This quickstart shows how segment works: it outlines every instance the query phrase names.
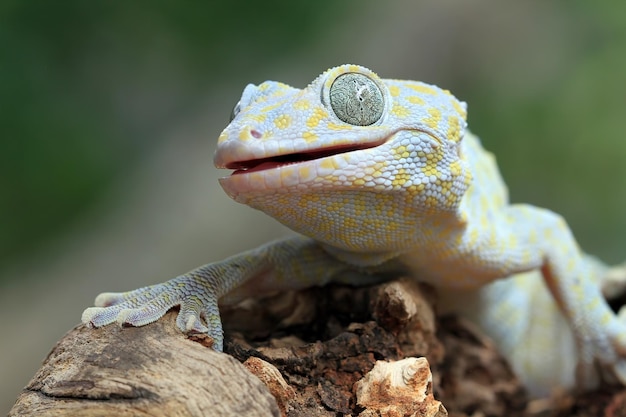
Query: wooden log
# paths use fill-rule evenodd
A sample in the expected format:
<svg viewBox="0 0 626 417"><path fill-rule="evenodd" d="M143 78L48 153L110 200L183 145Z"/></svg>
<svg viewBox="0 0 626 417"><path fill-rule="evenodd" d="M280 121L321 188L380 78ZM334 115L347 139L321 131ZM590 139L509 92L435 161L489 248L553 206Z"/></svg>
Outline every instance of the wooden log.
<svg viewBox="0 0 626 417"><path fill-rule="evenodd" d="M278 406L266 386L240 363L228 355L216 352L202 344L203 340L190 340L177 329L174 322L177 312L173 311L152 325L135 328L123 328L113 325L98 329L90 329L80 325L68 332L52 350L39 370L19 396L8 416L178 416L280 416Z"/></svg>

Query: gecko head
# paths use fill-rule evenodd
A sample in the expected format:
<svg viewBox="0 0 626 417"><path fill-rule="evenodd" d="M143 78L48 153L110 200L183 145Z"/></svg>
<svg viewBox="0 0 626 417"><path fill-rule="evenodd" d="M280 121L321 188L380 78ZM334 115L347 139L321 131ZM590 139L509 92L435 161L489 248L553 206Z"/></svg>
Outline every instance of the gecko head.
<svg viewBox="0 0 626 417"><path fill-rule="evenodd" d="M228 125L219 138L214 160L217 167L235 170L231 175L220 180L222 187L235 200L263 211L295 230L331 245L350 250L390 250L407 245L403 239L416 239L421 221L427 216L439 216L455 212L470 181L470 175L459 150L465 127L465 106L445 90L419 82L381 79L371 71L358 65L344 65L327 70L303 90L271 81L246 87Z"/></svg>

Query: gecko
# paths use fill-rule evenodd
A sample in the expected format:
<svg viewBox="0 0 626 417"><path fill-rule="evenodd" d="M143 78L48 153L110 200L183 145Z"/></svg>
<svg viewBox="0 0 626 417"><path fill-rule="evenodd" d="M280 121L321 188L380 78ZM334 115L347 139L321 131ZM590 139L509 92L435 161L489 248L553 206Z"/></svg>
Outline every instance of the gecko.
<svg viewBox="0 0 626 417"><path fill-rule="evenodd" d="M190 271L164 283L125 292L99 294L93 307L85 309L81 321L94 328L114 323L141 326L156 321L174 306L181 306L175 323L182 332L209 334L215 350L223 350L223 336L218 303L230 303L266 292L320 286L332 282L363 286L402 272L436 288L440 311L462 314L488 333L532 396L547 395L553 387L592 389L604 380L626 384L626 320L611 310L602 291L617 274L623 281L625 268L611 267L582 251L564 219L552 211L530 205L511 203L494 157L466 127L467 105L442 88L422 82L379 78L373 71L358 65L340 65L324 72L302 90L273 80L246 87L218 141L214 157L216 167L233 171L219 182L227 194L236 201L262 211L298 233Z"/></svg>

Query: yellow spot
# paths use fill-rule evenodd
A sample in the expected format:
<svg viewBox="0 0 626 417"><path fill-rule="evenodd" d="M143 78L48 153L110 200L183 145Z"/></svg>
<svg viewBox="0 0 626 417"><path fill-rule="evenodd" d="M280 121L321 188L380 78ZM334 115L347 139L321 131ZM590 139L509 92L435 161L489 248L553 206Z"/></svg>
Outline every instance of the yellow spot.
<svg viewBox="0 0 626 417"><path fill-rule="evenodd" d="M392 113L401 118L403 118L409 115L410 111L405 107L398 104L395 104L392 109Z"/></svg>
<svg viewBox="0 0 626 417"><path fill-rule="evenodd" d="M265 107L261 109L260 114L264 114L269 112L279 107L282 103L276 103Z"/></svg>
<svg viewBox="0 0 626 417"><path fill-rule="evenodd" d="M228 135L225 131L221 133L218 139L218 143L222 143L226 141L228 139Z"/></svg>
<svg viewBox="0 0 626 417"><path fill-rule="evenodd" d="M447 207L452 207L457 206L459 201L460 201L460 196L457 195L457 194L450 192L447 195L445 204L446 204Z"/></svg>
<svg viewBox="0 0 626 417"><path fill-rule="evenodd" d="M429 176L433 175L438 178L440 178L441 174L439 170L434 166L427 165L423 167L422 166L421 171L425 174L423 175Z"/></svg>
<svg viewBox="0 0 626 417"><path fill-rule="evenodd" d="M331 212L336 212L341 211L345 204L341 201L334 201L336 202L331 202L326 205L327 210ZM344 217L343 221L345 222L346 219Z"/></svg>
<svg viewBox="0 0 626 417"><path fill-rule="evenodd" d="M301 99L303 100L299 100L294 103L293 108L297 110L305 110L309 109L310 105L309 101L305 99Z"/></svg>
<svg viewBox="0 0 626 417"><path fill-rule="evenodd" d="M405 159L409 157L411 153L409 153L404 145L401 145L395 148L392 148L391 153L394 154L394 158L396 159L400 159L404 158Z"/></svg>
<svg viewBox="0 0 626 417"><path fill-rule="evenodd" d="M413 195L418 194L419 194L424 191L425 187L425 185L423 184L419 184L417 185L412 185L407 188L408 192ZM414 208L410 207L411 210Z"/></svg>
<svg viewBox="0 0 626 417"><path fill-rule="evenodd" d="M433 88L426 85L413 83L409 83L411 84L407 84L408 87L419 93L427 94L432 95L436 95L438 91Z"/></svg>
<svg viewBox="0 0 626 417"><path fill-rule="evenodd" d="M424 119L423 122L427 124L430 128L435 129L437 128L441 120L441 113L440 109L432 108L428 110L430 117Z"/></svg>
<svg viewBox="0 0 626 417"><path fill-rule="evenodd" d="M263 123L266 119L266 114L257 114L249 116L250 119L254 121L259 123Z"/></svg>
<svg viewBox="0 0 626 417"><path fill-rule="evenodd" d="M441 151L437 151L428 153L424 153L418 150L418 154L421 158L425 157L427 166L435 166L440 162L441 162L443 158L443 154ZM424 155L420 155L421 152Z"/></svg>
<svg viewBox="0 0 626 417"><path fill-rule="evenodd" d="M468 171L470 170L466 170L465 172L464 185L469 186L471 183L473 179L472 173Z"/></svg>
<svg viewBox="0 0 626 417"><path fill-rule="evenodd" d="M300 178L304 180L309 179L310 179L311 172L311 168L307 166L302 166L304 167L300 167L298 171Z"/></svg>
<svg viewBox="0 0 626 417"><path fill-rule="evenodd" d="M410 174L407 174L405 170L404 169L400 169L393 179L392 181L392 185L395 186L404 186L411 178Z"/></svg>
<svg viewBox="0 0 626 417"><path fill-rule="evenodd" d="M283 114L275 118L274 123L278 129L283 129L287 128L290 126L291 120L290 116Z"/></svg>
<svg viewBox="0 0 626 417"><path fill-rule="evenodd" d="M449 170L452 175L455 176L455 177L460 175L462 171L460 161L457 160L457 161L452 162L449 166Z"/></svg>
<svg viewBox="0 0 626 417"><path fill-rule="evenodd" d="M333 169L333 170L338 168L335 160L333 159L335 158L324 158L320 163L320 167L322 168L329 169Z"/></svg>
<svg viewBox="0 0 626 417"><path fill-rule="evenodd" d="M274 82L273 84L276 89L272 94L275 95L282 95L291 87L286 84L278 82ZM258 87L260 91L264 91L268 89L272 84L268 83L263 83Z"/></svg>
<svg viewBox="0 0 626 417"><path fill-rule="evenodd" d="M407 97L407 99L410 103L418 105L424 105L425 103L425 101L421 98L417 96L411 96Z"/></svg>
<svg viewBox="0 0 626 417"><path fill-rule="evenodd" d="M354 218L350 217L344 217L342 221L343 225L343 227L347 230L351 230L358 229L361 225L357 223L357 222Z"/></svg>
<svg viewBox="0 0 626 417"><path fill-rule="evenodd" d="M311 143L316 141L318 138L318 137L315 133L308 131L303 133L302 137L307 143Z"/></svg>
<svg viewBox="0 0 626 417"><path fill-rule="evenodd" d="M382 162L378 162L372 167L374 171L373 172L371 175L375 178L382 176L383 171L386 166L386 163Z"/></svg>
<svg viewBox="0 0 626 417"><path fill-rule="evenodd" d="M247 141L252 138L251 137L248 129L244 129L240 131L239 135L239 139L242 141Z"/></svg>
<svg viewBox="0 0 626 417"><path fill-rule="evenodd" d="M306 123L309 128L313 128L317 127L320 121L328 116L328 114L323 108L317 107L319 108L314 109L313 113L308 119Z"/></svg>
<svg viewBox="0 0 626 417"><path fill-rule="evenodd" d="M456 100L453 100L453 106L459 115L465 120L466 118L466 111L462 105Z"/></svg>
<svg viewBox="0 0 626 417"><path fill-rule="evenodd" d="M400 93L400 89L396 86L389 86L389 91L392 96L398 96Z"/></svg>
<svg viewBox="0 0 626 417"><path fill-rule="evenodd" d="M284 96L287 92L287 90L283 88L284 89L279 89L271 93L272 98Z"/></svg>
<svg viewBox="0 0 626 417"><path fill-rule="evenodd" d="M448 139L454 142L458 142L460 138L460 127L458 118L453 116L449 116L448 119L449 128L447 133Z"/></svg>
<svg viewBox="0 0 626 417"><path fill-rule="evenodd" d="M327 127L332 130L349 130L353 128L353 126L349 125L341 125L333 123L328 123Z"/></svg>

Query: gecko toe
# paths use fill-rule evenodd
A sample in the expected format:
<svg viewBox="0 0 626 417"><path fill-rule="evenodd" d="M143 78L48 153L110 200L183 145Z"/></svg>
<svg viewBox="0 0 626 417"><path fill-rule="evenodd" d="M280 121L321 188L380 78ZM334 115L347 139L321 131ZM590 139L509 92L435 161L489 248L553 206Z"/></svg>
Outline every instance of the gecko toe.
<svg viewBox="0 0 626 417"><path fill-rule="evenodd" d="M97 307L107 307L119 304L125 301L124 293L109 292L105 292L98 295L93 303Z"/></svg>
<svg viewBox="0 0 626 417"><path fill-rule="evenodd" d="M81 317L81 321L89 327L95 328L104 326L112 323L116 321L117 311L113 310L109 308L97 307L92 307L84 310Z"/></svg>
<svg viewBox="0 0 626 417"><path fill-rule="evenodd" d="M203 301L196 297L192 297L184 300L181 305L181 309L177 318L177 324L178 328L188 335L201 334L207 335L213 339L213 348L218 351L222 351L223 347L223 331L216 302L211 302Z"/></svg>
<svg viewBox="0 0 626 417"><path fill-rule="evenodd" d="M155 322L165 314L169 308L151 308L147 307L136 309L123 309L119 311L116 321L119 325L124 326L128 325L138 327Z"/></svg>
<svg viewBox="0 0 626 417"><path fill-rule="evenodd" d="M179 329L184 332L190 334L199 334L201 333L206 334L209 332L209 328L203 323L201 319L203 307L202 302L196 298L186 299L181 305L181 308L176 321Z"/></svg>
<svg viewBox="0 0 626 417"><path fill-rule="evenodd" d="M201 321L199 317L195 315L183 316L180 313L177 320L177 324L179 328L188 334L209 334L209 328Z"/></svg>

